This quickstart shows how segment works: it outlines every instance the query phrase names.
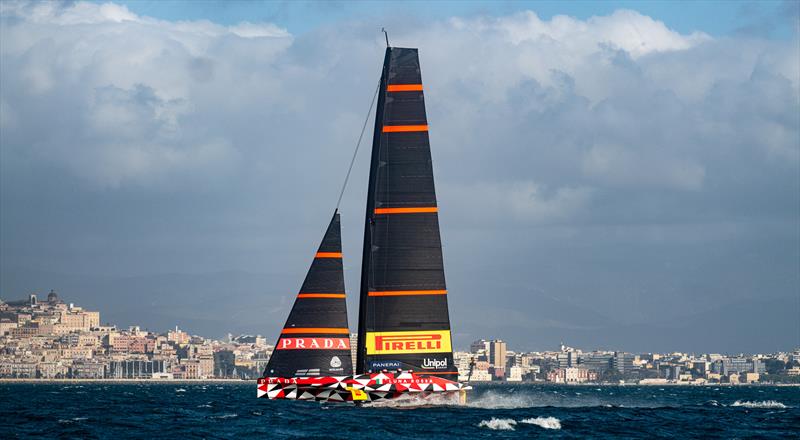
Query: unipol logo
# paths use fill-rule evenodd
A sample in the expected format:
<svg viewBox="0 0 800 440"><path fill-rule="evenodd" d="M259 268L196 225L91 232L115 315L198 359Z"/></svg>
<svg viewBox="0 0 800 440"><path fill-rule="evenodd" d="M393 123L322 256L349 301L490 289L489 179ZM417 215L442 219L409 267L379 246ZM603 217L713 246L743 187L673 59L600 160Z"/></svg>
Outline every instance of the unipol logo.
<svg viewBox="0 0 800 440"><path fill-rule="evenodd" d="M428 331L388 332L369 332L367 336L367 354L400 354L423 353L443 353L451 351L450 334L449 330L433 330Z"/></svg>
<svg viewBox="0 0 800 440"><path fill-rule="evenodd" d="M443 369L447 368L447 359L435 359L423 358L422 368L427 369Z"/></svg>
<svg viewBox="0 0 800 440"><path fill-rule="evenodd" d="M304 349L310 349L314 350L319 349L323 350L330 349L350 349L350 343L349 338L281 338L276 349L281 350Z"/></svg>

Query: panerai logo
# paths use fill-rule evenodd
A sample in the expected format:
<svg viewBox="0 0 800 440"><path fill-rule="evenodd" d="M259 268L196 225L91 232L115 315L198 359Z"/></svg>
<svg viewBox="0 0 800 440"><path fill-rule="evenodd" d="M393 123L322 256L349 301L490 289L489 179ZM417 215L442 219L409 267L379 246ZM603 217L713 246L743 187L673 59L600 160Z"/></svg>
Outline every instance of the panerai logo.
<svg viewBox="0 0 800 440"><path fill-rule="evenodd" d="M447 368L448 363L446 358L444 359L434 359L424 358L423 361L422 368L427 369L442 369Z"/></svg>

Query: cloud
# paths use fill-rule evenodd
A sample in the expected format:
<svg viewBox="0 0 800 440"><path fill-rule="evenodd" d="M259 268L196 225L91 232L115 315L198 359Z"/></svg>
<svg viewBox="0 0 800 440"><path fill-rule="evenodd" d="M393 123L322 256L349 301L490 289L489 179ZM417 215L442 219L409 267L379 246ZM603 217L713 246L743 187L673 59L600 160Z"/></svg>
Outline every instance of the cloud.
<svg viewBox="0 0 800 440"><path fill-rule="evenodd" d="M641 187L654 186L661 186L682 189L700 189L702 185L705 171L699 164L668 157L664 159L654 155L613 145L596 145L591 147L587 153L582 159L582 167L585 174L602 182L613 185L627 185L633 183Z"/></svg>
<svg viewBox="0 0 800 440"><path fill-rule="evenodd" d="M498 296L523 308L537 306L526 294L531 287L610 317L622 314L644 320L656 311L666 318L680 315L686 302L705 309L762 294L756 285L769 285L768 296L785 298L797 293L800 132L800 64L795 42L738 35L715 38L701 32L683 34L650 17L628 9L583 20L561 15L544 21L532 10L508 15L392 22L392 44L420 49L449 283L465 304L484 308ZM207 273L222 269L282 272L286 279L300 278L335 199L377 80L384 48L378 29L358 17L296 35L272 23L240 23L229 27L205 20L173 22L138 15L115 3L1 2L0 7L0 193L2 200L0 253L3 262L71 273L102 271L123 275L170 271ZM342 205L347 255L358 255L369 148L364 143ZM347 262L348 290L357 290L357 259ZM297 287L282 284L271 288L287 292Z"/></svg>

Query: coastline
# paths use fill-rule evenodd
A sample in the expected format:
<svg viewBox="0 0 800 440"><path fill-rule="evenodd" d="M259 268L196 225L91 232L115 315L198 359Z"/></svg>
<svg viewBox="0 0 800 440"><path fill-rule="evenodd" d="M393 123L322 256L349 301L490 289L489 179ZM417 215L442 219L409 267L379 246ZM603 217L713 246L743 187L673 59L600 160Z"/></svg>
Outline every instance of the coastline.
<svg viewBox="0 0 800 440"><path fill-rule="evenodd" d="M255 384L256 380L230 379L43 379L21 378L0 378L0 383L175 383L179 383L183 384L188 383L228 383Z"/></svg>
<svg viewBox="0 0 800 440"><path fill-rule="evenodd" d="M172 384L207 384L211 383L254 384L257 379L65 379L0 378L0 384L7 383L30 383L34 384L67 383L107 383L130 384L138 383L151 384L159 383ZM667 383L622 384L616 383L570 383L566 384L542 382L474 382L469 385L488 385L492 386L513 385L566 386L573 387L728 387L732 388L747 387L800 387L800 383L779 383L721 384L717 383L697 384Z"/></svg>

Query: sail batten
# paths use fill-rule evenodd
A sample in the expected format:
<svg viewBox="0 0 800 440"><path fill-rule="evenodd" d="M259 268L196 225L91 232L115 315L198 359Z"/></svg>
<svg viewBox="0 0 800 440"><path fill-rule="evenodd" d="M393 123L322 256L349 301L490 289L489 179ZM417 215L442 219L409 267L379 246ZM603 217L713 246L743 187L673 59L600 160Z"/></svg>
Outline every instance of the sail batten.
<svg viewBox="0 0 800 440"><path fill-rule="evenodd" d="M390 367L443 375L454 374L446 284L444 274L438 216L423 89L417 49L387 48L379 93L374 134L366 215L360 298L357 371L362 374Z"/></svg>

